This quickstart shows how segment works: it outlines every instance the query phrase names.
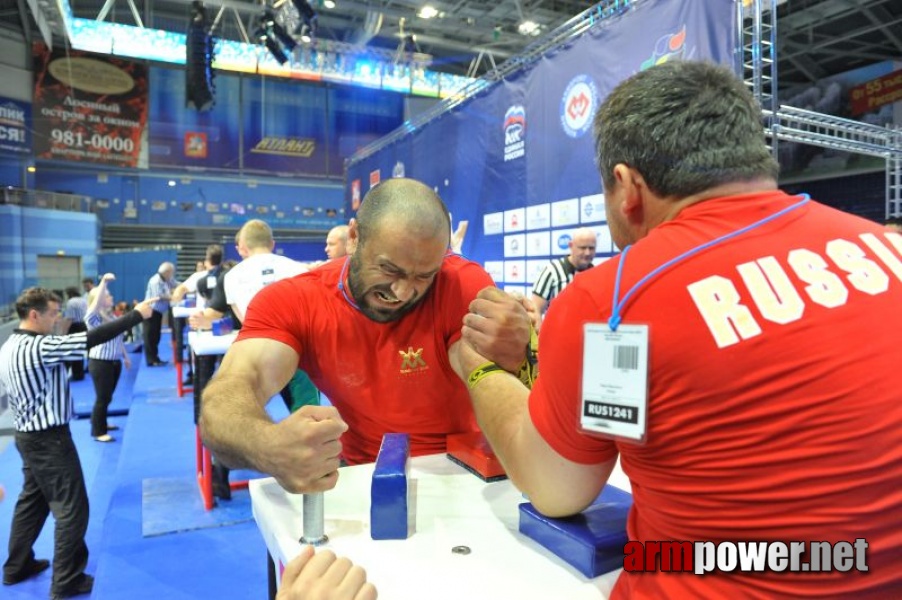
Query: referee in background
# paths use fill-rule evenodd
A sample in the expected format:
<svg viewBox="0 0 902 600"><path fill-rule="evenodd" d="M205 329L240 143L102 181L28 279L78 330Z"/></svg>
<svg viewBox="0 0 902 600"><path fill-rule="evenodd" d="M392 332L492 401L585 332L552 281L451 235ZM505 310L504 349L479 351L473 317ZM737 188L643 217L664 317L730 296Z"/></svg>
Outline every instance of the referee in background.
<svg viewBox="0 0 902 600"><path fill-rule="evenodd" d="M89 518L89 504L79 457L68 426L74 410L65 363L74 359L83 360L89 348L114 338L150 316L155 298L146 300L126 315L89 331L65 335L53 335L60 315L60 298L50 290L34 287L24 290L15 303L20 325L0 348L0 385L6 387L14 417L16 446L22 458L24 481L14 511L9 540L9 557L3 567L3 585L13 585L36 575L49 567L49 561L35 558L33 547L51 510L55 519L53 574L50 593L51 600L90 593L93 587L93 577L84 573L88 557L88 550L84 540Z"/></svg>

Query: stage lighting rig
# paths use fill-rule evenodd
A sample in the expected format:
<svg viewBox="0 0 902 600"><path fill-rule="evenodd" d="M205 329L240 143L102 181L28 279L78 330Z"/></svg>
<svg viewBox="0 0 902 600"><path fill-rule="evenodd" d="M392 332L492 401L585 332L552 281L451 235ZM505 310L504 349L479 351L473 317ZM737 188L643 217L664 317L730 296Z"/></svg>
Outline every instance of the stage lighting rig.
<svg viewBox="0 0 902 600"><path fill-rule="evenodd" d="M316 12L307 0L292 0L300 18L294 33L300 36L305 43L309 43L316 35L318 17Z"/></svg>
<svg viewBox="0 0 902 600"><path fill-rule="evenodd" d="M289 55L297 45L297 42L285 31L283 27L276 22L274 14L270 10L266 10L260 17L258 26L255 32L255 37L266 46L269 51L280 64L285 64L289 59Z"/></svg>
<svg viewBox="0 0 902 600"><path fill-rule="evenodd" d="M200 0L196 0L191 3L189 11L189 22L186 38L186 106L202 111L209 110L214 104L215 83L214 82L215 74L212 68L212 63L215 50L215 42L207 24L206 12L203 4Z"/></svg>

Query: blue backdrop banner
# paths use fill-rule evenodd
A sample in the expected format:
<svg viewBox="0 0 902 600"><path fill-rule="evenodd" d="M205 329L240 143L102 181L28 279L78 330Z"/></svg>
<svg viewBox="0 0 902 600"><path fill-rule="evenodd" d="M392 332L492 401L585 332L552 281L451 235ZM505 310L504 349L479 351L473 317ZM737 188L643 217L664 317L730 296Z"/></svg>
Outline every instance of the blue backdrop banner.
<svg viewBox="0 0 902 600"><path fill-rule="evenodd" d="M0 151L21 154L31 153L31 103L0 97Z"/></svg>
<svg viewBox="0 0 902 600"><path fill-rule="evenodd" d="M568 253L568 243L576 227L592 227L598 235L598 262L615 253L604 214L604 198L594 156L592 118L604 98L623 79L650 66L670 60L704 60L732 66L737 43L733 0L645 0L631 4L624 13L598 21L581 35L558 46L530 65L366 158L351 161L347 175L346 198L351 215L367 191L378 182L392 176L413 177L435 188L448 205L454 222L469 220L469 231L462 250L469 258L481 262L502 288L526 293L548 260Z"/></svg>

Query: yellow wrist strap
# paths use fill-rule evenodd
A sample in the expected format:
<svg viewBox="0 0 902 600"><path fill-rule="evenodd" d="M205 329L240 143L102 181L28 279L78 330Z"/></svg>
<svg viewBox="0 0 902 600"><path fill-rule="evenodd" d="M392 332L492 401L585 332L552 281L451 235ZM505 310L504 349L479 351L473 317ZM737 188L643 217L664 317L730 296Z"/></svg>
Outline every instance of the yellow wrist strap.
<svg viewBox="0 0 902 600"><path fill-rule="evenodd" d="M526 348L526 357L519 367L517 375L519 380L531 390L538 374L538 338L536 330L530 326L530 340Z"/></svg>
<svg viewBox="0 0 902 600"><path fill-rule="evenodd" d="M493 362L486 362L475 369L469 374L467 381L468 389L472 390L480 382L489 375L496 373L507 373L499 366Z"/></svg>

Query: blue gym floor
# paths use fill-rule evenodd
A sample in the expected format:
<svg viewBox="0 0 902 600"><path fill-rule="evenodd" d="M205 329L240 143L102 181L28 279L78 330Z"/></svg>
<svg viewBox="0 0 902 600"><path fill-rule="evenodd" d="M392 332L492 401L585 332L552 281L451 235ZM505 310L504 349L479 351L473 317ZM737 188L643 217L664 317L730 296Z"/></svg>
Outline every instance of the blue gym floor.
<svg viewBox="0 0 902 600"><path fill-rule="evenodd" d="M99 443L90 436L90 418L78 418L70 424L84 471L90 502L90 521L87 538L90 555L87 572L96 577L93 600L259 599L267 597L266 548L254 524L247 490L233 491L233 499L208 512L204 511L195 478L195 435L192 394L177 397L175 368L171 364L168 335L159 347L168 367L146 368L141 354L132 354L132 369L124 371L110 410L123 416L112 416L109 421L119 426L113 443ZM0 562L6 561L11 516L22 483L21 461L11 437L0 437L0 482L6 489L6 499L0 505ZM6 600L46 599L49 595L50 569L35 578L13 586L0 586L0 595ZM95 392L89 374L84 381L71 383L78 414L89 415ZM37 557L52 559L53 521L50 517L35 547ZM238 472L233 480L260 475ZM280 401L271 403L272 411L284 410Z"/></svg>

